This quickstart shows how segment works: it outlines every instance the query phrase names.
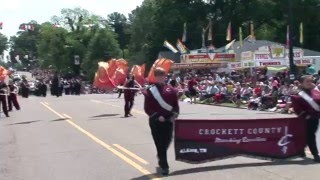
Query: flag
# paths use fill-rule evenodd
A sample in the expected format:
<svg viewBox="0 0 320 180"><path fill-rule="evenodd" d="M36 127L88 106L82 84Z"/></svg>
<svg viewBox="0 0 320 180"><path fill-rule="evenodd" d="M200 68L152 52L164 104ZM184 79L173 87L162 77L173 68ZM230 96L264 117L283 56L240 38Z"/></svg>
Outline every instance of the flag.
<svg viewBox="0 0 320 180"><path fill-rule="evenodd" d="M19 27L19 29L25 31L27 29L25 24L21 24Z"/></svg>
<svg viewBox="0 0 320 180"><path fill-rule="evenodd" d="M254 29L254 25L252 20L250 23L250 36L253 38L255 38Z"/></svg>
<svg viewBox="0 0 320 180"><path fill-rule="evenodd" d="M233 45L235 41L235 39L229 43L225 46L225 50L229 50Z"/></svg>
<svg viewBox="0 0 320 180"><path fill-rule="evenodd" d="M286 44L287 48L289 48L290 42L290 30L289 25L287 25L287 29L286 38Z"/></svg>
<svg viewBox="0 0 320 180"><path fill-rule="evenodd" d="M0 22L0 29L3 29L3 22Z"/></svg>
<svg viewBox="0 0 320 180"><path fill-rule="evenodd" d="M10 73L10 71L9 71L2 66L0 66L0 81L2 81L3 82Z"/></svg>
<svg viewBox="0 0 320 180"><path fill-rule="evenodd" d="M28 24L27 26L27 30L34 31L34 25L32 24Z"/></svg>
<svg viewBox="0 0 320 180"><path fill-rule="evenodd" d="M140 85L144 85L145 84L145 80L144 76L145 72L145 64L141 65L143 66L135 65L133 66L131 70L131 74L135 77L135 79Z"/></svg>
<svg viewBox="0 0 320 180"><path fill-rule="evenodd" d="M29 30L30 31L34 31L34 25L32 24L21 24L19 27L19 29L24 31Z"/></svg>
<svg viewBox="0 0 320 180"><path fill-rule="evenodd" d="M114 82L110 77L108 73L109 64L106 62L99 62L98 65L98 69L96 73L95 74L94 82L93 84L96 88L101 89L110 90L110 91L114 89L116 86Z"/></svg>
<svg viewBox="0 0 320 180"><path fill-rule="evenodd" d="M128 70L128 63L126 60L122 59L112 59L108 61L108 67L107 71L109 76L116 85L120 85L121 84L123 85L126 79Z"/></svg>
<svg viewBox="0 0 320 180"><path fill-rule="evenodd" d="M178 51L175 47L174 49L174 45L173 47L169 42L165 40L163 45L165 46L163 47L166 47L172 51L172 52L177 53Z"/></svg>
<svg viewBox="0 0 320 180"><path fill-rule="evenodd" d="M301 22L300 25L300 37L299 41L302 46L304 42L304 37L303 26L303 22Z"/></svg>
<svg viewBox="0 0 320 180"><path fill-rule="evenodd" d="M187 53L188 51L184 44L183 45L183 41L182 43L180 39L179 40L178 38L177 43L176 45L180 53L183 54Z"/></svg>
<svg viewBox="0 0 320 180"><path fill-rule="evenodd" d="M56 22L53 26L53 28L57 28L62 27L57 23Z"/></svg>
<svg viewBox="0 0 320 180"><path fill-rule="evenodd" d="M227 30L226 40L229 41L231 41L232 35L231 22L229 22Z"/></svg>
<svg viewBox="0 0 320 180"><path fill-rule="evenodd" d="M244 46L243 45L243 41L242 32L242 27L239 27L239 39L240 47Z"/></svg>
<svg viewBox="0 0 320 180"><path fill-rule="evenodd" d="M187 40L187 23L184 23L183 31L182 42L184 42L184 44Z"/></svg>
<svg viewBox="0 0 320 180"><path fill-rule="evenodd" d="M151 83L155 83L154 71L156 69L154 68L161 67L165 70L166 74L167 75L170 70L171 67L174 62L172 60L168 59L167 59L161 58L163 59L157 59L154 63L149 72L148 77L148 82Z"/></svg>
<svg viewBox="0 0 320 180"><path fill-rule="evenodd" d="M209 26L208 39L208 41L212 41L213 39L212 26L212 22L211 19L208 26Z"/></svg>

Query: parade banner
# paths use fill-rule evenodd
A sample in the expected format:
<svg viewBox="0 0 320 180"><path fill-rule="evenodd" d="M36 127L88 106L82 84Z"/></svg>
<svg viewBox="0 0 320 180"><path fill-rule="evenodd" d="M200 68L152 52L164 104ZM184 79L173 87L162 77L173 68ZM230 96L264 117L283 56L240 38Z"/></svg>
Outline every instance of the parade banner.
<svg viewBox="0 0 320 180"><path fill-rule="evenodd" d="M175 148L176 160L191 163L201 163L230 157L240 155L245 155L266 158L284 159L296 156L303 152L306 144L306 124L302 119L296 118L279 118L277 119L258 119L252 120L248 119L236 120L215 120L177 119L175 122Z"/></svg>

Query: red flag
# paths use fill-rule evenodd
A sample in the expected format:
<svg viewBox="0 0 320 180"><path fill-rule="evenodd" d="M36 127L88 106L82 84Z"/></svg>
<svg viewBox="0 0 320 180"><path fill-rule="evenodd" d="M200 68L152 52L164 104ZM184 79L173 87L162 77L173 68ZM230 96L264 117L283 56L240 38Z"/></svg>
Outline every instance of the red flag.
<svg viewBox="0 0 320 180"><path fill-rule="evenodd" d="M102 89L111 90L116 87L116 86L114 82L110 77L108 73L109 64L105 62L99 62L98 65L98 70L95 75L94 84L94 86L98 88L98 89Z"/></svg>
<svg viewBox="0 0 320 180"><path fill-rule="evenodd" d="M112 59L108 61L109 66L108 71L109 76L112 77L113 77L114 74L117 68L116 60L117 61L116 59Z"/></svg>
<svg viewBox="0 0 320 180"><path fill-rule="evenodd" d="M6 70L4 67L0 66L0 81L4 81L6 77L10 74L10 71Z"/></svg>
<svg viewBox="0 0 320 180"><path fill-rule="evenodd" d="M162 58L164 59L159 59L155 61L155 62L151 68L149 72L148 78L148 82L151 83L155 83L154 70L154 69L158 67L162 67L165 71L167 75L173 63L173 61L169 59L166 59Z"/></svg>
<svg viewBox="0 0 320 180"><path fill-rule="evenodd" d="M145 82L144 73L145 75L145 64L141 65L143 66L135 65L133 66L131 70L131 74L134 75L136 81L141 85L143 85Z"/></svg>
<svg viewBox="0 0 320 180"><path fill-rule="evenodd" d="M125 83L127 76L128 71L128 67L126 66L122 66L118 67L114 73L112 78L114 81L116 85L123 85Z"/></svg>
<svg viewBox="0 0 320 180"><path fill-rule="evenodd" d="M4 28L3 27L3 22L0 22L0 29Z"/></svg>

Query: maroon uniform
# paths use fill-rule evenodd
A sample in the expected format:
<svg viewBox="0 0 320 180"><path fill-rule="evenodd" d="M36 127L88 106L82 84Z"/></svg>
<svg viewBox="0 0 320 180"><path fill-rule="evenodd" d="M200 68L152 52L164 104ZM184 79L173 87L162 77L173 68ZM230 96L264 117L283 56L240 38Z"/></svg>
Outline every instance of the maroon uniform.
<svg viewBox="0 0 320 180"><path fill-rule="evenodd" d="M125 89L124 92L125 108L124 106L125 113L125 117L129 117L127 116L131 115L131 110L133 106L134 102L134 98L135 96L136 90ZM135 81L133 80L129 80L125 83L124 87L129 88L133 88L135 84Z"/></svg>
<svg viewBox="0 0 320 180"><path fill-rule="evenodd" d="M170 169L167 161L167 150L170 144L172 139L173 127L173 123L171 119L176 117L179 112L178 98L177 94L178 90L172 87L167 85L155 84L143 92L145 99L144 108L149 117L149 124L155 145L157 150L158 162L159 166L163 169ZM165 118L165 122L161 122L159 119L161 116ZM159 95L160 97L161 100L159 100ZM155 94L155 90L157 90Z"/></svg>
<svg viewBox="0 0 320 180"><path fill-rule="evenodd" d="M17 99L17 92L18 88L14 85L9 85L9 89L10 93L8 96L8 103L9 111L12 111L12 103L14 107L18 110L20 110L20 106Z"/></svg>
<svg viewBox="0 0 320 180"><path fill-rule="evenodd" d="M197 92L194 86L196 86L198 84L196 80L195 79L191 79L188 83L188 89L190 93L191 96L193 96L191 97L196 96Z"/></svg>
<svg viewBox="0 0 320 180"><path fill-rule="evenodd" d="M317 148L316 141L316 135L315 135L318 128L319 121L320 115L320 111L316 108L315 110L315 106L320 105L320 92L317 88L312 90L304 90L303 92L309 96L306 97L312 98L313 102L310 103L310 99L309 101L309 102L302 97L300 91L299 95L292 96L292 105L296 114L306 120L307 126L307 143L310 150L312 154L315 158L320 156L317 154L319 153ZM316 103L316 104L312 106L312 103Z"/></svg>
<svg viewBox="0 0 320 180"><path fill-rule="evenodd" d="M8 92L7 91L7 85L3 83L0 86L0 98L2 109L4 113L7 116L5 117L9 117L7 106L7 97L6 97Z"/></svg>

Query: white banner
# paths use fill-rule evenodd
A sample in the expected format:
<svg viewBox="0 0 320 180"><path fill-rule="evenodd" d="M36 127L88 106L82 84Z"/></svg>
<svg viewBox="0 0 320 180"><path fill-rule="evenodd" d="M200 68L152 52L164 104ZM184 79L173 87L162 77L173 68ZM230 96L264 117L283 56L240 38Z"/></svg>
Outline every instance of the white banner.
<svg viewBox="0 0 320 180"><path fill-rule="evenodd" d="M241 60L253 60L253 52L249 51L244 51L246 52L242 52L241 55Z"/></svg>
<svg viewBox="0 0 320 180"><path fill-rule="evenodd" d="M266 51L255 51L254 58L256 60L269 60L270 58L270 53Z"/></svg>
<svg viewBox="0 0 320 180"><path fill-rule="evenodd" d="M242 68L242 63L240 62L236 62L232 63L229 63L228 65L230 69L235 70L233 69L238 69Z"/></svg>
<svg viewBox="0 0 320 180"><path fill-rule="evenodd" d="M282 60L259 60L255 61L255 63L256 67L271 66L285 66L287 65L286 60L280 59Z"/></svg>

